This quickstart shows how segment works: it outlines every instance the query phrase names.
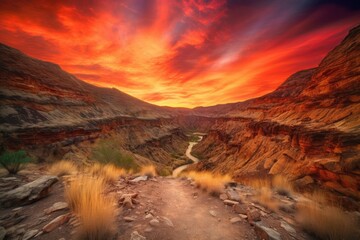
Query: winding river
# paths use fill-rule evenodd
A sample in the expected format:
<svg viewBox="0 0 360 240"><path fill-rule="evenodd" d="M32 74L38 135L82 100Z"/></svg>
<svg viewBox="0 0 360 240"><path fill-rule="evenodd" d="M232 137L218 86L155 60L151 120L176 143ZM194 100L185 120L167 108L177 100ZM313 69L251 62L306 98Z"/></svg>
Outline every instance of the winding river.
<svg viewBox="0 0 360 240"><path fill-rule="evenodd" d="M194 145L195 145L203 139L203 135L202 135L195 133L195 135L199 137L199 140L195 142L189 142L189 145L185 153L186 157L187 157L193 161L193 163L188 164L180 166L173 170L172 176L175 177L177 177L180 173L191 165L198 162L200 160L197 158L190 154Z"/></svg>

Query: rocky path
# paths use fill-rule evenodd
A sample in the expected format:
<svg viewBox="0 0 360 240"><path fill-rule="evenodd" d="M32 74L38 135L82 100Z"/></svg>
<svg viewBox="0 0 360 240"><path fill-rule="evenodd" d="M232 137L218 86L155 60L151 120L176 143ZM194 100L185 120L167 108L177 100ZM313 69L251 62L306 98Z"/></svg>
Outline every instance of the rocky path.
<svg viewBox="0 0 360 240"><path fill-rule="evenodd" d="M123 214L135 219L128 227L124 227L120 239L128 239L132 232L136 231L147 239L170 239L185 240L196 239L201 240L234 239L256 239L255 232L245 220L239 218L238 214L234 213L231 207L224 205L222 201L217 197L213 197L190 185L189 181L177 179L160 179L156 181L150 180L146 182L138 182L136 188L139 193L139 198L140 204L135 209ZM233 223L230 221L235 218L239 221Z"/></svg>

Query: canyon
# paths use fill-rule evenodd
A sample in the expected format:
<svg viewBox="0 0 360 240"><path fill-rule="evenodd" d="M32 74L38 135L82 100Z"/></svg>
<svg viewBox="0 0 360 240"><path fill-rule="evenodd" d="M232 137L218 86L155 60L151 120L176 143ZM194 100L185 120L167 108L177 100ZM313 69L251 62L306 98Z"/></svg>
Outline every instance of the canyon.
<svg viewBox="0 0 360 240"><path fill-rule="evenodd" d="M300 71L292 75L275 91L264 96L243 102L191 109L156 106L142 101L115 89L97 87L84 82L61 69L58 65L32 58L11 47L0 44L0 99L1 103L0 120L0 144L5 149L25 149L40 162L48 162L64 159L84 161L91 160L90 151L99 139L116 139L119 148L132 155L139 164L152 164L171 173L174 168L190 162L184 155L189 140L186 134L195 131L207 133L193 148L194 155L201 160L189 169L206 170L216 173L230 174L234 180L239 181L246 179L280 174L285 176L301 190L319 188L329 191L341 202L358 209L360 181L360 160L359 156L360 144L360 26L350 31L347 37L323 59L317 68Z"/></svg>

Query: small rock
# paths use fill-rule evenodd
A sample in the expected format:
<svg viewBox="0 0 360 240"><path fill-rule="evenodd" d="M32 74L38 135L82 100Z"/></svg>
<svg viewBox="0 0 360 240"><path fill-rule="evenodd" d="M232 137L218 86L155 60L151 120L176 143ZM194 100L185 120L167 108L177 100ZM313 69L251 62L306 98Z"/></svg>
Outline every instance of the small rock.
<svg viewBox="0 0 360 240"><path fill-rule="evenodd" d="M44 210L45 214L49 214L53 212L65 209L69 208L68 207L68 203L64 202L58 202L54 203L51 207Z"/></svg>
<svg viewBox="0 0 360 240"><path fill-rule="evenodd" d="M217 215L217 214L214 210L210 210L209 212L211 216L216 217Z"/></svg>
<svg viewBox="0 0 360 240"><path fill-rule="evenodd" d="M241 218L239 217L234 217L230 219L230 222L233 223L233 224L241 221Z"/></svg>
<svg viewBox="0 0 360 240"><path fill-rule="evenodd" d="M26 232L22 238L22 240L27 240L33 238L39 231L35 229L31 230L30 230Z"/></svg>
<svg viewBox="0 0 360 240"><path fill-rule="evenodd" d="M148 213L145 217L145 219L147 219L153 218L153 215L149 213L149 215Z"/></svg>
<svg viewBox="0 0 360 240"><path fill-rule="evenodd" d="M24 208L22 207L18 207L11 210L15 212L22 210Z"/></svg>
<svg viewBox="0 0 360 240"><path fill-rule="evenodd" d="M135 218L131 217L124 217L123 219L127 222L131 222L135 221Z"/></svg>
<svg viewBox="0 0 360 240"><path fill-rule="evenodd" d="M241 202L241 199L237 191L230 188L230 189L227 190L226 193L229 199L234 201Z"/></svg>
<svg viewBox="0 0 360 240"><path fill-rule="evenodd" d="M276 231L270 228L266 227L260 222L256 223L255 224L255 232L257 235L259 239L270 240L281 240L281 238L280 234Z"/></svg>
<svg viewBox="0 0 360 240"><path fill-rule="evenodd" d="M222 200L227 200L228 198L227 194L222 193L222 194L219 195L219 198Z"/></svg>
<svg viewBox="0 0 360 240"><path fill-rule="evenodd" d="M239 204L239 202L231 200L225 200L223 201L225 205L234 206L232 205Z"/></svg>
<svg viewBox="0 0 360 240"><path fill-rule="evenodd" d="M243 219L247 219L249 217L247 215L243 214L239 214L239 216Z"/></svg>
<svg viewBox="0 0 360 240"><path fill-rule="evenodd" d="M239 204L235 204L234 206L233 204L233 209L236 213L241 214L247 214L247 209L245 205Z"/></svg>
<svg viewBox="0 0 360 240"><path fill-rule="evenodd" d="M160 223L159 220L155 219L153 219L148 223L152 226L159 226Z"/></svg>
<svg viewBox="0 0 360 240"><path fill-rule="evenodd" d="M146 176L141 176L137 177L134 179L130 180L130 182L136 183L134 182L144 181L148 180L148 176L144 175Z"/></svg>
<svg viewBox="0 0 360 240"><path fill-rule="evenodd" d="M154 228L148 227L143 231L147 232L151 232L153 229Z"/></svg>
<svg viewBox="0 0 360 240"><path fill-rule="evenodd" d="M249 223L252 224L255 222L257 222L261 220L261 215L258 210L250 210L252 211L248 211L247 214Z"/></svg>
<svg viewBox="0 0 360 240"><path fill-rule="evenodd" d="M169 218L165 217L162 217L162 218L167 226L174 227L173 223L172 222Z"/></svg>
<svg viewBox="0 0 360 240"><path fill-rule="evenodd" d="M65 240L65 238L59 238L61 239L57 239L60 240Z"/></svg>
<svg viewBox="0 0 360 240"><path fill-rule="evenodd" d="M146 240L146 237L145 237L141 235L136 231L134 231L131 233L131 237L130 240Z"/></svg>
<svg viewBox="0 0 360 240"><path fill-rule="evenodd" d="M281 221L281 227L285 229L290 235L295 236L296 236L296 230L291 226L287 223L283 221Z"/></svg>
<svg viewBox="0 0 360 240"><path fill-rule="evenodd" d="M52 220L51 222L45 225L42 229L43 232L47 233L52 231L63 224L67 222L70 218L70 214L64 214L62 215L61 215Z"/></svg>

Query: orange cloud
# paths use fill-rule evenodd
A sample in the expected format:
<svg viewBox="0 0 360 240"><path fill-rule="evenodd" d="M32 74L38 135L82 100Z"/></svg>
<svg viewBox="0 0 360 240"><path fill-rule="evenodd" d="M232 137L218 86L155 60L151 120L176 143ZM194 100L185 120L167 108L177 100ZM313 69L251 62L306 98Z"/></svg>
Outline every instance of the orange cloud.
<svg viewBox="0 0 360 240"><path fill-rule="evenodd" d="M319 62L346 34L348 30L359 22L359 9L355 6L335 1L331 4L309 1L288 2L272 1L190 0L176 1L158 0L94 1L88 4L81 1L5 1L0 1L0 41L21 50L34 57L57 63L64 69L74 74L83 80L99 86L113 87L146 101L160 105L191 107L241 101L268 93L276 88L290 75L299 70L317 66Z"/></svg>

